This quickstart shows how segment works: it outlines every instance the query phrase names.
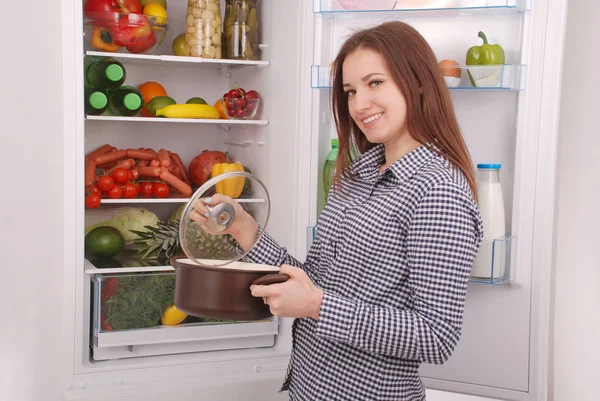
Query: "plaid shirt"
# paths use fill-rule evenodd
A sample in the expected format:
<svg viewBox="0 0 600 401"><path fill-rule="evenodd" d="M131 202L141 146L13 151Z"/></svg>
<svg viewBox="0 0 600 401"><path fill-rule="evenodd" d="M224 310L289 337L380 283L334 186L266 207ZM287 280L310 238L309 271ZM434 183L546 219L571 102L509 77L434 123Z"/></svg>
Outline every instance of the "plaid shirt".
<svg viewBox="0 0 600 401"><path fill-rule="evenodd" d="M247 256L248 260L274 265L289 264L302 268L324 293L318 321L310 318L295 319L292 329L293 348L287 375L282 390L289 390L292 400L425 400L425 391L418 373L420 362L442 364L449 358L459 340L470 269L478 249L483 231L481 218L464 175L444 158L424 146L417 148L379 174L379 166L385 162L384 145L377 145L353 163L355 178L344 182L340 191L332 192L318 222L317 236L310 249L305 264L292 257L266 233Z"/></svg>

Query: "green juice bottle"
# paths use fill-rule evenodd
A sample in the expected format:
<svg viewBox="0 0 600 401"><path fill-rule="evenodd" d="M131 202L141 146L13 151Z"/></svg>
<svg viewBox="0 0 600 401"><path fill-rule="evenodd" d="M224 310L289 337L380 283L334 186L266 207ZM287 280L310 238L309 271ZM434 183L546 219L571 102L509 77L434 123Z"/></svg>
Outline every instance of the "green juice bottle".
<svg viewBox="0 0 600 401"><path fill-rule="evenodd" d="M331 149L329 153L326 158L323 170L323 176L322 176L324 195L324 204L327 204L329 191L333 183L335 174L335 167L338 155L339 149L339 140L335 138L331 140Z"/></svg>
<svg viewBox="0 0 600 401"><path fill-rule="evenodd" d="M107 89L120 87L125 82L126 76L126 72L124 66L114 58L106 57L90 63L85 70L85 84L87 87Z"/></svg>
<svg viewBox="0 0 600 401"><path fill-rule="evenodd" d="M98 89L85 89L85 111L86 115L100 115L104 113L107 109L108 103L108 99L106 94L104 90Z"/></svg>
<svg viewBox="0 0 600 401"><path fill-rule="evenodd" d="M108 93L108 107L110 114L121 116L132 116L138 113L143 106L143 98L140 92L134 86L121 86L121 87L109 90Z"/></svg>

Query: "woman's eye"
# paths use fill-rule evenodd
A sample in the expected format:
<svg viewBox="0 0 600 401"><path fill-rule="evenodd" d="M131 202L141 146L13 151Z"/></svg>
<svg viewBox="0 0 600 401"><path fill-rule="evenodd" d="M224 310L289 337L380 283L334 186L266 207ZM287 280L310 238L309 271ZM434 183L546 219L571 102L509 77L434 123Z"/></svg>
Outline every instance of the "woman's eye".
<svg viewBox="0 0 600 401"><path fill-rule="evenodd" d="M355 91L353 90L347 90L349 91L345 91L345 95L348 97L350 97L354 95L355 93Z"/></svg>
<svg viewBox="0 0 600 401"><path fill-rule="evenodd" d="M374 87L378 86L383 82L379 80L374 80L369 83L370 86Z"/></svg>

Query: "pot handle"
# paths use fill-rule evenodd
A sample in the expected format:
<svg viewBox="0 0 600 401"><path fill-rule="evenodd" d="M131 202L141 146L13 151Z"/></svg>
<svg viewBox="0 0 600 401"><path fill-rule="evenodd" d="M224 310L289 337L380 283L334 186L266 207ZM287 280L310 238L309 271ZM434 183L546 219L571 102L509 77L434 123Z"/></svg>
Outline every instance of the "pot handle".
<svg viewBox="0 0 600 401"><path fill-rule="evenodd" d="M255 280L252 284L255 285L267 285L286 282L290 277L286 274L268 274L266 275L261 277Z"/></svg>
<svg viewBox="0 0 600 401"><path fill-rule="evenodd" d="M183 255L177 255L170 258L170 263L172 267L176 269L176 261L179 259L183 259L187 257Z"/></svg>

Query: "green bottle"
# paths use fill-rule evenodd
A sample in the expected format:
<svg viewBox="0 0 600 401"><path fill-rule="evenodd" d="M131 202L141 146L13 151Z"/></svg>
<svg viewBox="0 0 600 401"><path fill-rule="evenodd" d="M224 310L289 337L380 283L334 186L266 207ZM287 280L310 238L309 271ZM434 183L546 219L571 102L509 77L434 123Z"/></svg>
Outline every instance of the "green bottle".
<svg viewBox="0 0 600 401"><path fill-rule="evenodd" d="M124 66L114 58L106 57L93 62L88 65L85 71L85 84L89 87L107 89L120 87L124 82L126 78L126 72Z"/></svg>
<svg viewBox="0 0 600 401"><path fill-rule="evenodd" d="M112 115L127 116L134 116L143 106L143 98L140 92L134 86L121 86L121 87L112 89L108 91L108 107L109 111Z"/></svg>
<svg viewBox="0 0 600 401"><path fill-rule="evenodd" d="M324 204L326 204L328 200L329 191L334 181L336 160L337 160L339 149L339 139L335 138L331 140L331 144L332 148L326 158L323 170L323 176Z"/></svg>
<svg viewBox="0 0 600 401"><path fill-rule="evenodd" d="M106 94L103 90L99 89L85 89L85 111L86 115L100 115L104 113L107 109L108 103L108 98Z"/></svg>

